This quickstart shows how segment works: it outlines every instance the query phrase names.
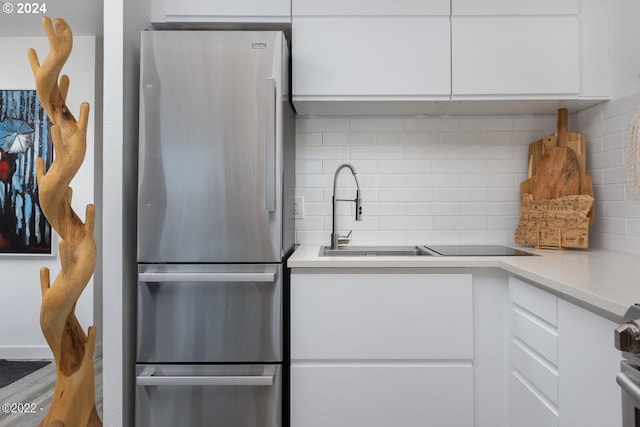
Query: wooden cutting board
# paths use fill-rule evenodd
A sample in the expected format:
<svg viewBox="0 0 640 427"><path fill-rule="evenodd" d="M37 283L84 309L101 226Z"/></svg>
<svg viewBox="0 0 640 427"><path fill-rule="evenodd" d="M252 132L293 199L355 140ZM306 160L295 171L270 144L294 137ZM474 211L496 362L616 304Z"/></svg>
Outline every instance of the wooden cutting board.
<svg viewBox="0 0 640 427"><path fill-rule="evenodd" d="M575 132L568 132L567 128L568 122L568 113L567 109L560 109L558 112L558 123L562 120L564 133L566 141L566 146L574 150L578 159L578 166L581 173L586 173L586 135ZM549 149L557 146L557 133L561 130L557 128L556 133L548 135L530 144L528 152L529 164L529 179L537 172L537 167L545 152ZM563 117L567 117L566 121Z"/></svg>
<svg viewBox="0 0 640 427"><path fill-rule="evenodd" d="M580 173L578 157L576 153L572 148L568 147L568 112L565 108L558 111L556 139L556 145L552 147L545 149L533 175L532 192L534 200L551 200L566 196L580 194Z"/></svg>

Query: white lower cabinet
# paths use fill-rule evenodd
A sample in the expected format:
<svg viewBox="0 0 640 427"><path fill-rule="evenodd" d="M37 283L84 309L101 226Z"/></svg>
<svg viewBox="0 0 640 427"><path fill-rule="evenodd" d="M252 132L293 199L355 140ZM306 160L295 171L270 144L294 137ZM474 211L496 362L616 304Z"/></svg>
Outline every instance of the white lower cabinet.
<svg viewBox="0 0 640 427"><path fill-rule="evenodd" d="M613 333L617 323L514 277L509 277L510 308L509 371L508 390L508 426L529 427L588 427L621 426L620 391L615 379L619 371L620 353L614 348Z"/></svg>
<svg viewBox="0 0 640 427"><path fill-rule="evenodd" d="M508 426L535 427L558 427L559 418L558 379L558 354L557 297L514 277L509 277L510 316L509 321L509 364L508 395Z"/></svg>
<svg viewBox="0 0 640 427"><path fill-rule="evenodd" d="M613 333L616 323L523 280L492 269L459 270L414 269L404 272L398 269L346 269L294 270L291 279L291 331L290 418L292 427L392 427L418 426L449 427L593 427L621 426L620 391L615 381L621 354L613 347Z"/></svg>
<svg viewBox="0 0 640 427"><path fill-rule="evenodd" d="M296 274L295 269L291 279L291 427L329 427L426 426L468 427L473 425L473 298L471 274L400 273L380 271Z"/></svg>
<svg viewBox="0 0 640 427"><path fill-rule="evenodd" d="M559 300L558 308L559 336L559 371L560 427L589 427L622 426L620 389L615 380L617 374L620 370L621 353L614 347L614 330L619 324L564 300Z"/></svg>
<svg viewBox="0 0 640 427"><path fill-rule="evenodd" d="M291 427L383 427L424 426L473 427L473 371L471 363L460 365L396 364L386 361L382 363L333 363L306 365L294 365L291 369Z"/></svg>

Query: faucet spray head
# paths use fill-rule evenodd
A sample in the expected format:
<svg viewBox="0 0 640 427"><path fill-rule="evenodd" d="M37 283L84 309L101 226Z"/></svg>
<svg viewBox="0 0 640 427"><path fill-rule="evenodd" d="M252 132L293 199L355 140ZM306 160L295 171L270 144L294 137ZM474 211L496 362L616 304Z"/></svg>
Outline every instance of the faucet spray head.
<svg viewBox="0 0 640 427"><path fill-rule="evenodd" d="M357 221L362 221L362 215L363 211L362 204L362 199L360 195L360 190L357 190L356 194L356 198L355 202L356 206L355 219Z"/></svg>

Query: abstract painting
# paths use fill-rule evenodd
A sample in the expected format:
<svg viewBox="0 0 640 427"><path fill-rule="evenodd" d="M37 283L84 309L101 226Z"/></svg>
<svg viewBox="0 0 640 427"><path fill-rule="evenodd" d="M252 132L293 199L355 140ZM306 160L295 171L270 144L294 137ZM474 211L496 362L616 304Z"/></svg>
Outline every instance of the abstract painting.
<svg viewBox="0 0 640 427"><path fill-rule="evenodd" d="M51 124L39 101L35 90L0 90L0 254L51 254L52 244L52 235L50 226L40 208L37 189L35 163L37 156L44 159L46 170L51 165L53 158L53 147L50 131Z"/></svg>

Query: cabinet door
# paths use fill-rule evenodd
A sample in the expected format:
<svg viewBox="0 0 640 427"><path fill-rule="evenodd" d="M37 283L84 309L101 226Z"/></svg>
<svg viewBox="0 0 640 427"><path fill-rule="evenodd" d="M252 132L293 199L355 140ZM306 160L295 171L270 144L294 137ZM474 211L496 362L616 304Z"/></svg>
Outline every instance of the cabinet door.
<svg viewBox="0 0 640 427"><path fill-rule="evenodd" d="M152 21L200 21L225 20L240 21L251 17L258 21L263 20L276 22L290 22L290 0L162 0L152 0Z"/></svg>
<svg viewBox="0 0 640 427"><path fill-rule="evenodd" d="M375 1L367 0L292 0L292 14L295 16L318 16L322 15L343 16L414 16L418 15L439 16L450 16L450 0L431 0L427 1L415 0L379 0Z"/></svg>
<svg viewBox="0 0 640 427"><path fill-rule="evenodd" d="M553 16L511 17L453 17L452 22L452 97L460 99L466 96L475 97L487 97L491 95L498 95L515 97L532 96L571 96L576 97L580 89L579 50L579 40L578 21L576 16Z"/></svg>
<svg viewBox="0 0 640 427"><path fill-rule="evenodd" d="M484 0L480 1L476 0L452 0L452 15L538 15L579 14L579 0Z"/></svg>
<svg viewBox="0 0 640 427"><path fill-rule="evenodd" d="M460 366L430 366L422 365L406 366L381 365L377 366L361 365L291 366L291 427L350 427L429 426L468 427L473 425L473 367L468 363Z"/></svg>
<svg viewBox="0 0 640 427"><path fill-rule="evenodd" d="M458 359L471 360L473 356L473 320L471 275L467 274L293 274L291 281L291 361L306 360L444 360Z"/></svg>
<svg viewBox="0 0 640 427"><path fill-rule="evenodd" d="M615 380L616 376L620 369L621 353L614 348L613 332L618 324L568 302L560 299L558 308L559 356L559 391L561 418L560 416L560 427L588 427L621 426L620 389Z"/></svg>
<svg viewBox="0 0 640 427"><path fill-rule="evenodd" d="M325 18L295 17L293 21L292 51L293 71L293 90L294 100L361 100L400 97L405 100L423 97L448 97L450 92L450 49L449 18L408 17L350 18Z"/></svg>

